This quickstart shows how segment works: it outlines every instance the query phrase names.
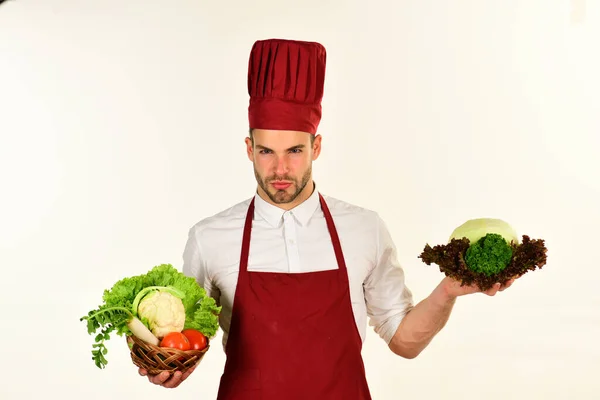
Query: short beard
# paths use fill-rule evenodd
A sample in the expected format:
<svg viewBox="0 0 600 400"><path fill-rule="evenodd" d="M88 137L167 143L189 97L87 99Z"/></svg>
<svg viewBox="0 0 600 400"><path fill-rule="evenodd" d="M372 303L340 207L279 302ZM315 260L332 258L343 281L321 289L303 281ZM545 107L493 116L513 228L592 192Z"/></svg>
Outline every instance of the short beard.
<svg viewBox="0 0 600 400"><path fill-rule="evenodd" d="M312 166L310 166L302 177L300 182L287 176L279 177L275 176L269 179L264 179L260 176L254 167L254 172L257 182L273 203L278 204L284 204L292 202L299 196L311 179L312 170ZM297 189L290 195L284 190L278 190L272 193L269 189L269 183L276 180L284 180L292 182L292 185Z"/></svg>

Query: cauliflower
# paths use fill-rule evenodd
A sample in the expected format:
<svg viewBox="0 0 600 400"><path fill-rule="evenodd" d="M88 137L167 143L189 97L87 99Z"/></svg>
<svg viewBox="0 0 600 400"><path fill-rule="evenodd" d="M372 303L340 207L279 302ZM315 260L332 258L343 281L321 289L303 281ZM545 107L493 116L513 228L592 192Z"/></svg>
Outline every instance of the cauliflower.
<svg viewBox="0 0 600 400"><path fill-rule="evenodd" d="M158 290L150 293L141 300L138 307L137 312L142 321L146 323L154 335L160 339L170 332L181 332L184 327L186 317L184 305L181 299L167 291Z"/></svg>

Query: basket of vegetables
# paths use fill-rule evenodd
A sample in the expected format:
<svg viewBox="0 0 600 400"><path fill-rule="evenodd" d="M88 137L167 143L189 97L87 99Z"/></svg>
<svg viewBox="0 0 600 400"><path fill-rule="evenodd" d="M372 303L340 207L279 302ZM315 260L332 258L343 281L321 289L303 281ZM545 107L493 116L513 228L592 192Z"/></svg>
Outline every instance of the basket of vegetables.
<svg viewBox="0 0 600 400"><path fill-rule="evenodd" d="M544 239L532 239L527 235L522 235L521 241L512 226L503 220L494 218L479 218L468 220L454 230L449 239L448 243L431 246L427 243L419 257L427 266L433 263L437 264L442 273L461 282L461 285L477 285L483 292L489 289L497 282L503 284L528 272L544 266L547 260L547 250Z"/></svg>
<svg viewBox="0 0 600 400"><path fill-rule="evenodd" d="M171 374L177 371L184 372L200 362L210 347L210 339L214 337L218 329L218 316L221 310L194 278L186 276L169 264L160 264L145 274L125 278L116 282L111 289L104 291L102 304L81 317L79 321L86 321L88 334L95 335L95 342L92 346L92 359L97 367L103 369L108 364L106 343L113 333L126 338L133 364L147 370L149 374L157 374L167 370Z"/></svg>

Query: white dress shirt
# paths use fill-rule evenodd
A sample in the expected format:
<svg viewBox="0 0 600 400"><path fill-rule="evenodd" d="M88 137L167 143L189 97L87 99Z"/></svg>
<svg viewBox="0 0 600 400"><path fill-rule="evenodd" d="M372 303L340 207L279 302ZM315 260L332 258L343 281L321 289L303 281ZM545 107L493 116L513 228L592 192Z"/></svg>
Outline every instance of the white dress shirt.
<svg viewBox="0 0 600 400"><path fill-rule="evenodd" d="M352 306L356 324L363 343L366 335L367 317L377 333L388 345L404 316L413 306L412 292L405 285L404 272L397 260L395 246L385 225L377 213L328 196L323 195L336 225L348 271ZM268 203L256 194L254 218L249 252L248 271L298 273L334 269L338 268L333 247L316 188L312 195L303 203L291 210L286 211ZM243 231L250 198L196 223L190 230L183 256L183 273L196 279L222 308L220 323L223 334L223 346L226 345L239 269Z"/></svg>

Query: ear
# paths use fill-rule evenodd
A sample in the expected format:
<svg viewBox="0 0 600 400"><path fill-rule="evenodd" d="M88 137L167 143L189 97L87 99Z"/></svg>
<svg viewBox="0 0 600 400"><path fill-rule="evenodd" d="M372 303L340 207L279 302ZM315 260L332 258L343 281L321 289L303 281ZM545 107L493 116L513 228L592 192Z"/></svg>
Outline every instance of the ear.
<svg viewBox="0 0 600 400"><path fill-rule="evenodd" d="M247 155L250 161L254 162L254 156L252 140L251 141L250 137L246 137L245 140L246 145L246 149Z"/></svg>
<svg viewBox="0 0 600 400"><path fill-rule="evenodd" d="M322 137L318 133L315 137L312 147L312 151L313 155L312 157L313 161L317 159L319 157L321 150L321 143Z"/></svg>

